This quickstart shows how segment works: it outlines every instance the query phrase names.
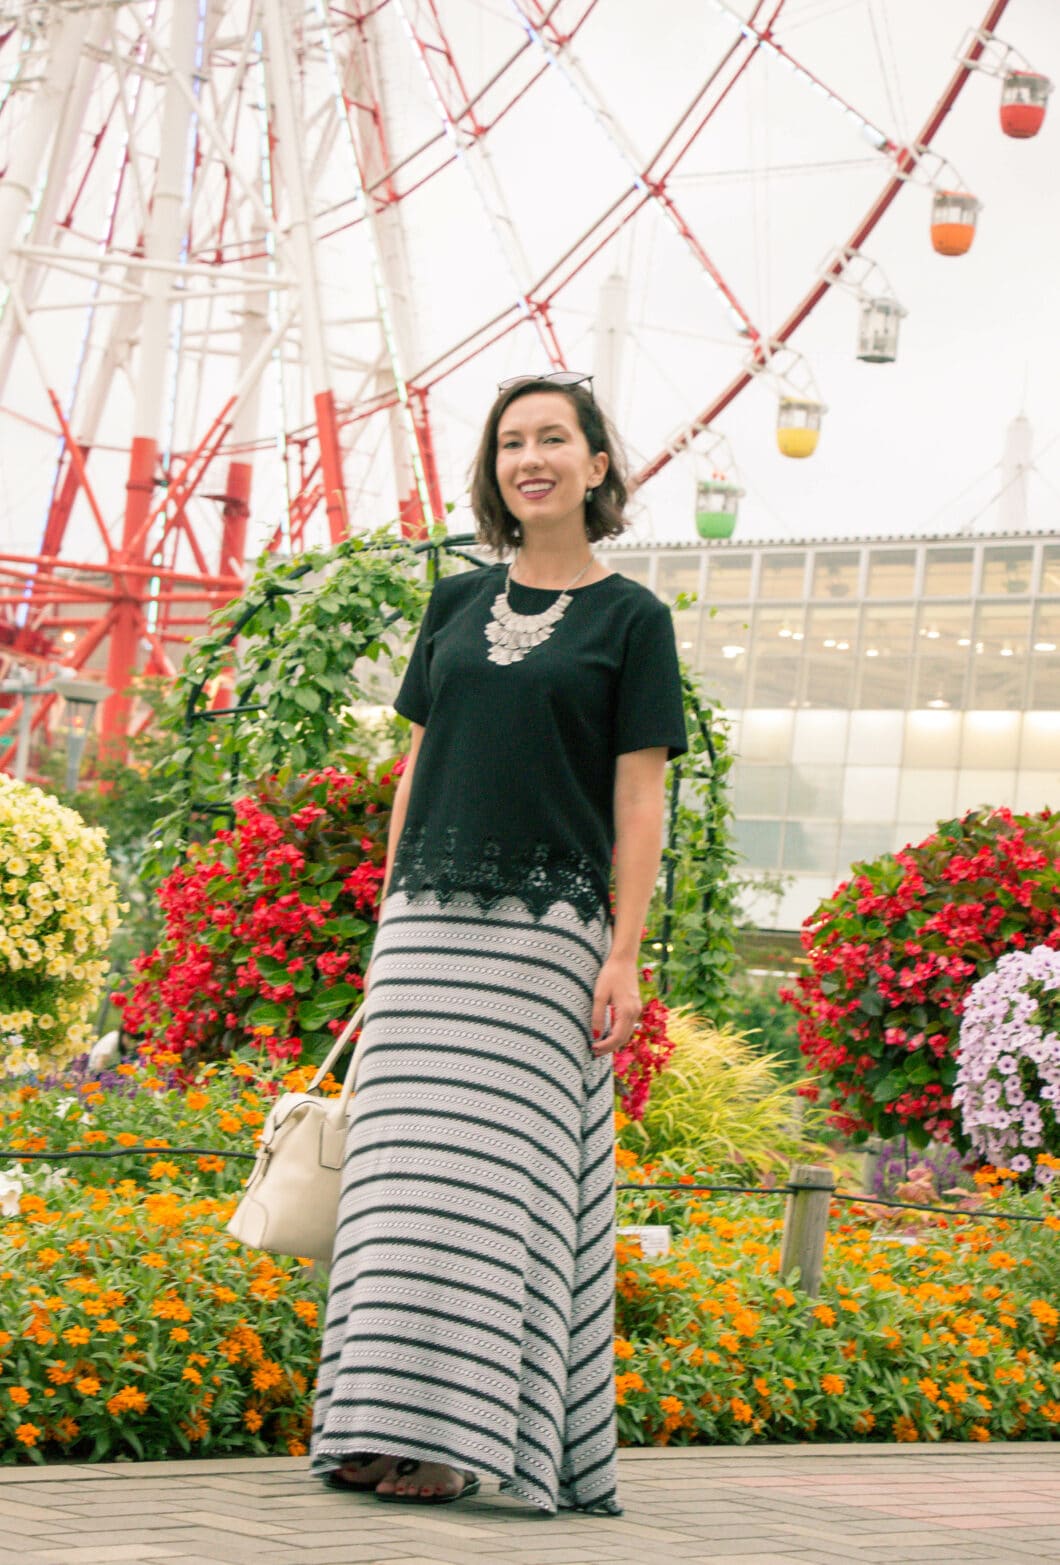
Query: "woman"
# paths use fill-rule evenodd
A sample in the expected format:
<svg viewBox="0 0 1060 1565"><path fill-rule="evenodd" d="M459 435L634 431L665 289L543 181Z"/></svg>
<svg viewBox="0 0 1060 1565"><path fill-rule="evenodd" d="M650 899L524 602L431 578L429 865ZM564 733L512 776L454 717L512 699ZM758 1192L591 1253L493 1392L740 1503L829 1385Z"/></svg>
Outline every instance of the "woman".
<svg viewBox="0 0 1060 1565"><path fill-rule="evenodd" d="M639 1016L638 945L661 854L665 760L686 749L682 704L671 616L648 590L604 568L590 546L623 530L626 493L613 440L585 377L562 374L505 383L489 414L474 469L472 499L484 541L515 560L438 581L395 706L413 725L408 762L394 801L384 905L371 966L365 1040L343 1180L311 1449L313 1470L334 1486L370 1490L387 1499L437 1504L475 1492L481 1473L548 1512L562 1506L617 1514L612 1343L614 1296L613 1052L627 1042ZM614 854L615 910L609 926L609 878Z"/></svg>

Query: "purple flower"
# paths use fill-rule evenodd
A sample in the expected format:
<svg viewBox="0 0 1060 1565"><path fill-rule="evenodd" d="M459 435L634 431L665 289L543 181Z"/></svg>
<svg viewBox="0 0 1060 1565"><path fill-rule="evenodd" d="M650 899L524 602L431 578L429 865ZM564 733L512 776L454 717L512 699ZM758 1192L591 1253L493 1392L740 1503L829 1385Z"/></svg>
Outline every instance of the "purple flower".
<svg viewBox="0 0 1060 1565"><path fill-rule="evenodd" d="M964 1132L978 1154L991 1163L1010 1166L1016 1173L1034 1172L1035 1183L1045 1185L1056 1172L1035 1163L1038 1148L1060 1154L1060 1120L1054 1106L1060 1103L1060 952L1040 945L1029 952L1013 951L1000 958L994 970L978 981L969 992L962 1018L954 1102L962 1114Z"/></svg>

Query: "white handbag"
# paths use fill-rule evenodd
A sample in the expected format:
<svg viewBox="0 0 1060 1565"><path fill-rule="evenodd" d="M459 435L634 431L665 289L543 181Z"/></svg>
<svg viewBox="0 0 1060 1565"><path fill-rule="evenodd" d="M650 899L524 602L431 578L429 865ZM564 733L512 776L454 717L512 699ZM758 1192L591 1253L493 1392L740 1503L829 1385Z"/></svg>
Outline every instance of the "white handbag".
<svg viewBox="0 0 1060 1565"><path fill-rule="evenodd" d="M364 1004L345 1027L304 1092L286 1092L276 1100L264 1123L257 1159L226 1230L248 1247L330 1263L334 1244L350 1102L364 1041L363 1031L348 1066L341 1094L334 1098L322 1098L317 1090L362 1020Z"/></svg>

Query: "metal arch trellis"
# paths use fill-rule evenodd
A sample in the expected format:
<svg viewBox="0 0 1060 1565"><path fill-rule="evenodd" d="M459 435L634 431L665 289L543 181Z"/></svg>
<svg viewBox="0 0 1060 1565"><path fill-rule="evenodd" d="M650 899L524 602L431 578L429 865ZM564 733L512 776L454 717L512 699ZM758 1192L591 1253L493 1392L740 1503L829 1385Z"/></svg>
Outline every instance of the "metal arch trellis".
<svg viewBox="0 0 1060 1565"><path fill-rule="evenodd" d="M668 991L668 955L672 936L681 784L689 775L687 765L678 760L671 763L662 916L660 928L661 955L658 966L659 990L664 996ZM712 732L711 711L701 703L693 680L683 672L682 685L686 707L696 724L709 764L705 781L709 802L706 836L708 855L712 858L718 845L717 815L723 783L717 772L717 750ZM232 719L264 709L264 703L242 701L227 707L200 710L199 703L211 678L218 672L216 662L205 669L190 689L184 709L182 730L185 740L189 740L197 723ZM487 563L471 550L477 536L470 533L413 542L402 540L399 546L416 555L426 555L429 582L433 585L440 573L442 555L451 556L480 569ZM192 755L184 760L185 804L185 839L190 835L193 816L234 818L232 799L240 776L240 756L236 750L229 771L229 801L195 801L191 787ZM275 597L293 595L291 584L315 569L312 562L304 562L292 570L284 583L268 583L257 600L247 605L229 627L228 635L218 647L218 654L235 643L261 610ZM713 888L708 881L701 890L701 910L708 915L713 902ZM401 617L396 611L383 618L384 629Z"/></svg>

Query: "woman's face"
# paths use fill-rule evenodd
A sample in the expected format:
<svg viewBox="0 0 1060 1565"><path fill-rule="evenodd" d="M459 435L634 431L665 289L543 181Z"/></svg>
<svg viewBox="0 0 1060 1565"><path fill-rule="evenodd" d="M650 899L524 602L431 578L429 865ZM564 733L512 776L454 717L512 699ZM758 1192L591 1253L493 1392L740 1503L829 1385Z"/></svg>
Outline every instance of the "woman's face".
<svg viewBox="0 0 1060 1565"><path fill-rule="evenodd" d="M502 499L511 514L525 529L537 526L550 528L573 522L583 528L585 491L599 484L607 472L607 453L591 453L572 402L560 392L533 392L514 400L503 413L497 431L496 476Z"/></svg>

